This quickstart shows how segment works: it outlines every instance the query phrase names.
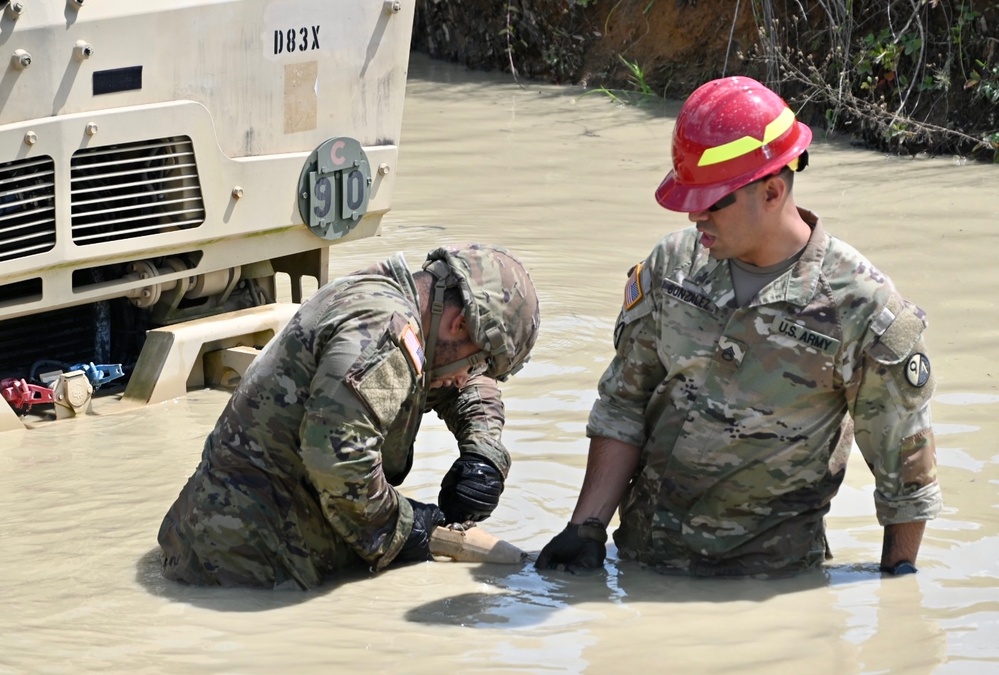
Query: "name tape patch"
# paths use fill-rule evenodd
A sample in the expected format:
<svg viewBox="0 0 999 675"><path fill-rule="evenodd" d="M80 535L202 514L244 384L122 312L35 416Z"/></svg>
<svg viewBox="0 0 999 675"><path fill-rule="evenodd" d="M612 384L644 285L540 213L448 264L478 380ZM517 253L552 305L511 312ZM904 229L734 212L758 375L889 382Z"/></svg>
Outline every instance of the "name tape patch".
<svg viewBox="0 0 999 675"><path fill-rule="evenodd" d="M714 306L712 300L707 296L687 288L670 280L664 280L661 286L666 294L679 301L705 311L714 313Z"/></svg>
<svg viewBox="0 0 999 675"><path fill-rule="evenodd" d="M836 339L809 329L782 317L777 317L772 324L772 329L777 333L793 340L805 346L827 353L835 353L838 349L840 342Z"/></svg>

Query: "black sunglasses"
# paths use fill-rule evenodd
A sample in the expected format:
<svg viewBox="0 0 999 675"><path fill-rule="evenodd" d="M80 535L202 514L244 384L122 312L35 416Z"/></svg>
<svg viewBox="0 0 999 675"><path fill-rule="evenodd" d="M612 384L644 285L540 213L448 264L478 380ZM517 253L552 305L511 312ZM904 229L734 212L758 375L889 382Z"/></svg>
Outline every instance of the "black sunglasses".
<svg viewBox="0 0 999 675"><path fill-rule="evenodd" d="M706 210L710 212L716 212L734 204L736 200L735 193L744 188L767 180L778 175L780 172L778 172L764 176L738 188L733 192L726 195L710 206Z"/></svg>
<svg viewBox="0 0 999 675"><path fill-rule="evenodd" d="M706 210L710 212L716 212L729 206L735 203L736 199L735 194L738 190L753 184L764 181L780 174L780 171L764 176L741 187L731 193L726 195L710 206ZM794 172L799 172L805 169L808 165L809 160L808 151L804 150L801 154L786 165Z"/></svg>
<svg viewBox="0 0 999 675"><path fill-rule="evenodd" d="M716 212L734 204L736 200L735 191L723 197L705 209L710 212Z"/></svg>

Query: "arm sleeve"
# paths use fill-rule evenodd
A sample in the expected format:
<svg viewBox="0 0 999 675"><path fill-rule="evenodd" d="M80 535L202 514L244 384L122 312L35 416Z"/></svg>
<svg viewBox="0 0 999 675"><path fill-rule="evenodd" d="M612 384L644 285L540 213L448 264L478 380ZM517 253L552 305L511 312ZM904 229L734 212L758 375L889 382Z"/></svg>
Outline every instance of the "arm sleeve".
<svg viewBox="0 0 999 675"><path fill-rule="evenodd" d="M926 324L921 311L896 296L890 299L885 311L872 325L867 345L861 356L859 382L851 407L857 444L875 478L875 504L880 525L926 520L935 517L941 509L942 499L936 472L935 441L931 423L930 402L934 389L934 382L922 333Z"/></svg>
<svg viewBox="0 0 999 675"><path fill-rule="evenodd" d="M310 396L300 430L302 459L309 479L318 492L324 515L336 532L364 559L379 570L389 564L403 545L412 527L413 515L409 505L386 480L382 467L381 448L386 431L414 387L415 376L406 355L389 331L372 339L369 322L358 322L358 329L339 328L317 356L317 371L311 383Z"/></svg>
<svg viewBox="0 0 999 675"><path fill-rule="evenodd" d="M614 334L615 355L599 381L598 388L599 397L591 409L587 426L587 436L609 438L632 446L643 447L646 440L645 410L655 389L664 379L666 370L658 353L658 333L652 285L656 275L652 274L653 262L652 258L632 269L625 289L625 304L618 318ZM639 298L629 305L629 298ZM640 291L634 291L636 282Z"/></svg>
<svg viewBox="0 0 999 675"><path fill-rule="evenodd" d="M470 379L462 389L447 388L432 392L427 404L440 416L457 440L460 455L473 454L484 458L496 467L506 479L511 465L510 455L500 439L505 421L505 411L497 381L482 375Z"/></svg>

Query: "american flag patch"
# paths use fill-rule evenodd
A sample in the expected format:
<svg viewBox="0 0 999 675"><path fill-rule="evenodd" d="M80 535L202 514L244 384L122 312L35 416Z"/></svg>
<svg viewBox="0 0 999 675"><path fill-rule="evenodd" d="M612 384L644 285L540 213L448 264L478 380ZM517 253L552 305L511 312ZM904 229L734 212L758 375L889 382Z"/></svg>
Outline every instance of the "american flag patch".
<svg viewBox="0 0 999 675"><path fill-rule="evenodd" d="M624 293L624 306L625 310L629 310L639 302L643 296L640 280L640 275L642 267L642 263L638 263L633 269L627 282Z"/></svg>
<svg viewBox="0 0 999 675"><path fill-rule="evenodd" d="M417 375L422 375L425 358L422 345L412 326L407 324L403 331L401 338L401 342L405 347L415 368Z"/></svg>

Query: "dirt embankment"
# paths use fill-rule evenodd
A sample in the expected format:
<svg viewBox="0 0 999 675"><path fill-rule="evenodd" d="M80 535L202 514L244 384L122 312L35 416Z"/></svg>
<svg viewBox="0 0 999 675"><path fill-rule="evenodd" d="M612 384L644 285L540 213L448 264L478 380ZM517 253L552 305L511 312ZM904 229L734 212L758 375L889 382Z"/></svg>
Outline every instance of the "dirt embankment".
<svg viewBox="0 0 999 675"><path fill-rule="evenodd" d="M434 0L418 0L412 48L474 69L511 71L520 78L640 91L646 94L682 98L707 79L734 74L754 76L776 88L807 122L849 134L872 147L902 153L928 152L969 154L988 160L999 159L999 35L999 3L976 0L821 0L805 3L783 0Z"/></svg>
<svg viewBox="0 0 999 675"><path fill-rule="evenodd" d="M733 0L592 0L586 3L563 0L512 0L503 3L492 0L419 0L413 39L414 49L476 69L513 71L526 78L591 86L630 87L633 74L622 59L639 67L645 82L659 95L683 95L705 80L729 72L746 72L739 53L755 41L757 26L751 11L744 9L750 3Z"/></svg>

